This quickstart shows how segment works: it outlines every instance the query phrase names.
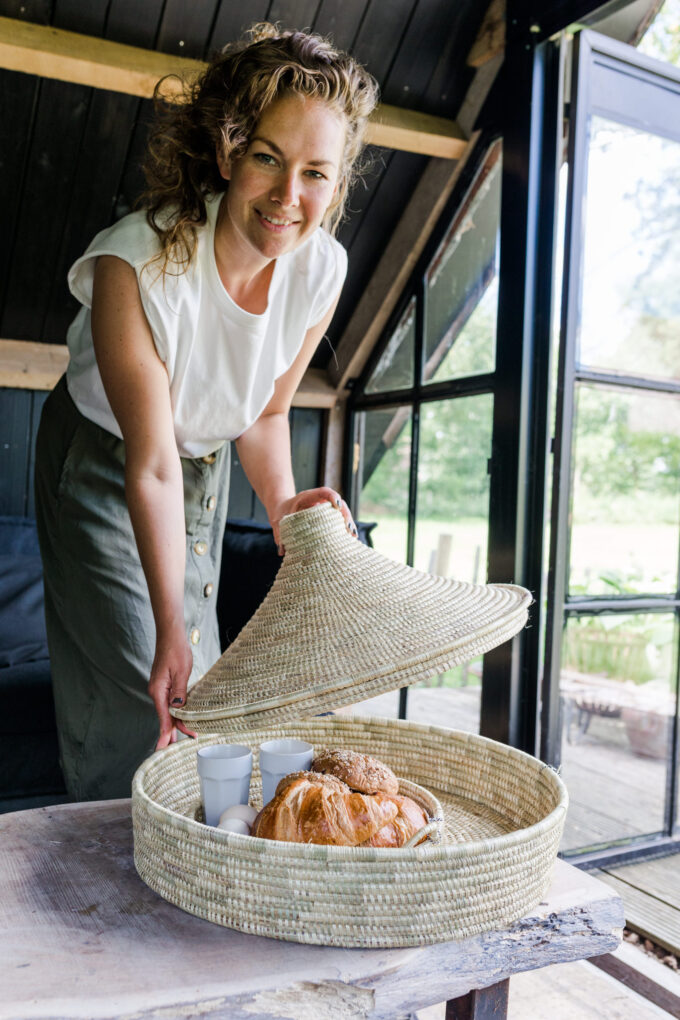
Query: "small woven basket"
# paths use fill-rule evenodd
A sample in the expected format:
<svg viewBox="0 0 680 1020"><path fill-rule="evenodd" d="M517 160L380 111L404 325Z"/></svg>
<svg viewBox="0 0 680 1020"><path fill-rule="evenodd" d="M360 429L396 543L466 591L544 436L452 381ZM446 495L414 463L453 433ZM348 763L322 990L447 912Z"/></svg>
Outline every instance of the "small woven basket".
<svg viewBox="0 0 680 1020"><path fill-rule="evenodd" d="M547 892L567 809L567 791L556 773L533 757L492 740L456 731L393 720L330 716L272 725L257 731L231 728L196 742L184 741L147 759L133 779L133 816L136 867L143 880L164 898L196 916L245 932L297 942L345 947L405 947L459 939L507 925L525 915ZM428 812L442 808L441 841L407 849L352 848L275 842L207 827L196 819L199 789L196 767L196 748L208 742L246 742L256 751L262 741L278 737L306 739L318 750L324 747L349 748L376 756L390 766L398 776L431 792L419 797ZM260 776L255 760L251 789L254 807L260 804Z"/></svg>

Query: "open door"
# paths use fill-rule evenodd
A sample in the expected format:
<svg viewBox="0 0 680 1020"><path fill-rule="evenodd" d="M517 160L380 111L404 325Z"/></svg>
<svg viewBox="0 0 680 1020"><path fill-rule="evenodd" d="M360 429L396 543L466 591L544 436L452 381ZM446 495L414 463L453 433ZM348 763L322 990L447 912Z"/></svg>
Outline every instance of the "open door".
<svg viewBox="0 0 680 1020"><path fill-rule="evenodd" d="M680 478L680 71L594 32L582 31L575 40L569 113L569 165L559 366L557 392L545 677L543 691L543 758L561 768L572 799L563 852L592 860L670 845L677 830Z"/></svg>

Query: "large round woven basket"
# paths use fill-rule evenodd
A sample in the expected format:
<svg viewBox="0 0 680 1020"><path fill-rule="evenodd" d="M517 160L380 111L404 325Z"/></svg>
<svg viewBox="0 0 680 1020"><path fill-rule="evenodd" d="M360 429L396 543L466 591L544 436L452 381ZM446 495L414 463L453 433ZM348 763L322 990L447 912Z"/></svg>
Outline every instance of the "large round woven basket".
<svg viewBox="0 0 680 1020"><path fill-rule="evenodd" d="M446 729L387 719L321 717L269 726L259 731L233 730L195 741L185 741L147 759L133 780L133 818L136 868L144 881L164 898L196 916L245 932L298 942L346 947L404 947L459 939L504 926L524 916L547 892L567 809L567 792L557 773L531 756L486 738ZM429 790L442 806L444 821L440 842L409 849L350 848L275 842L209 828L196 819L199 799L196 752L202 744L227 740L249 743L255 751L264 740L279 736L298 737L321 747L351 748L381 758L400 776ZM250 798L255 807L261 803L259 771L255 762Z"/></svg>

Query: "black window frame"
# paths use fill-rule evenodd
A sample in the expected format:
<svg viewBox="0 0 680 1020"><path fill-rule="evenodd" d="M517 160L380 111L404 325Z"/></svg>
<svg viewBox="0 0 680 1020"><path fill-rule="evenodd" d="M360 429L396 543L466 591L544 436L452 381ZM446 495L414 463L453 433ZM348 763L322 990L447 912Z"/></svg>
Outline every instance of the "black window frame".
<svg viewBox="0 0 680 1020"><path fill-rule="evenodd" d="M514 582L529 587L540 607L543 589L543 531L545 512L545 474L548 445L548 392L557 181L561 144L561 94L563 45L550 39L538 43L525 18L520 24L510 17L504 67L476 126L479 136L436 227L424 249L380 339L360 376L351 382L348 403L344 486L352 507L357 505L352 466L356 414L367 409L409 404L413 407L407 563L413 564L421 404L427 401L490 393L494 402L489 505L488 579L492 582ZM435 383L421 383L427 271L493 144L502 139L502 158L499 291L494 372ZM537 625L484 656L480 733L533 753L537 753L543 628ZM416 379L413 387L369 395L362 391L411 298L416 295ZM406 717L407 693L405 689L400 692L399 718Z"/></svg>
<svg viewBox="0 0 680 1020"><path fill-rule="evenodd" d="M427 273L486 160L498 139L495 132L481 132L473 149L466 162L443 212L389 318L383 331L359 377L351 381L347 418L347 448L353 450L356 437L357 416L363 411L411 406L411 443L408 502L408 532L406 561L411 567L414 562L415 527L418 480L418 463L420 444L420 410L423 403L452 398L494 393L494 373L486 373L432 383L422 383L425 354L424 334L426 317ZM411 387L366 394L365 389L390 339L413 299L415 304L414 383ZM352 470L354 457L345 457L344 491L350 495L348 501L353 512L357 510L359 473ZM406 719L409 688L402 688L400 692L398 718Z"/></svg>

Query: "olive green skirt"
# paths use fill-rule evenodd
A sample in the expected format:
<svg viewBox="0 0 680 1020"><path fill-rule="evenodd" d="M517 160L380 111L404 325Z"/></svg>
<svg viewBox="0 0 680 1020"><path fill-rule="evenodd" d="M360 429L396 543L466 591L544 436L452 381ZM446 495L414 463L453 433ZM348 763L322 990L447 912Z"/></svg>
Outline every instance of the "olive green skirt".
<svg viewBox="0 0 680 1020"><path fill-rule="evenodd" d="M153 750L158 736L159 724L147 687L155 649L155 628L148 593L127 508L124 482L125 442L85 418L75 406L63 377L45 402L36 444L36 513L44 571L46 621L62 767L69 795L78 801L130 796L133 772ZM186 531L185 622L194 657L191 685L220 657L216 604L223 536L227 511L230 455L228 442L209 458L182 459Z"/></svg>

